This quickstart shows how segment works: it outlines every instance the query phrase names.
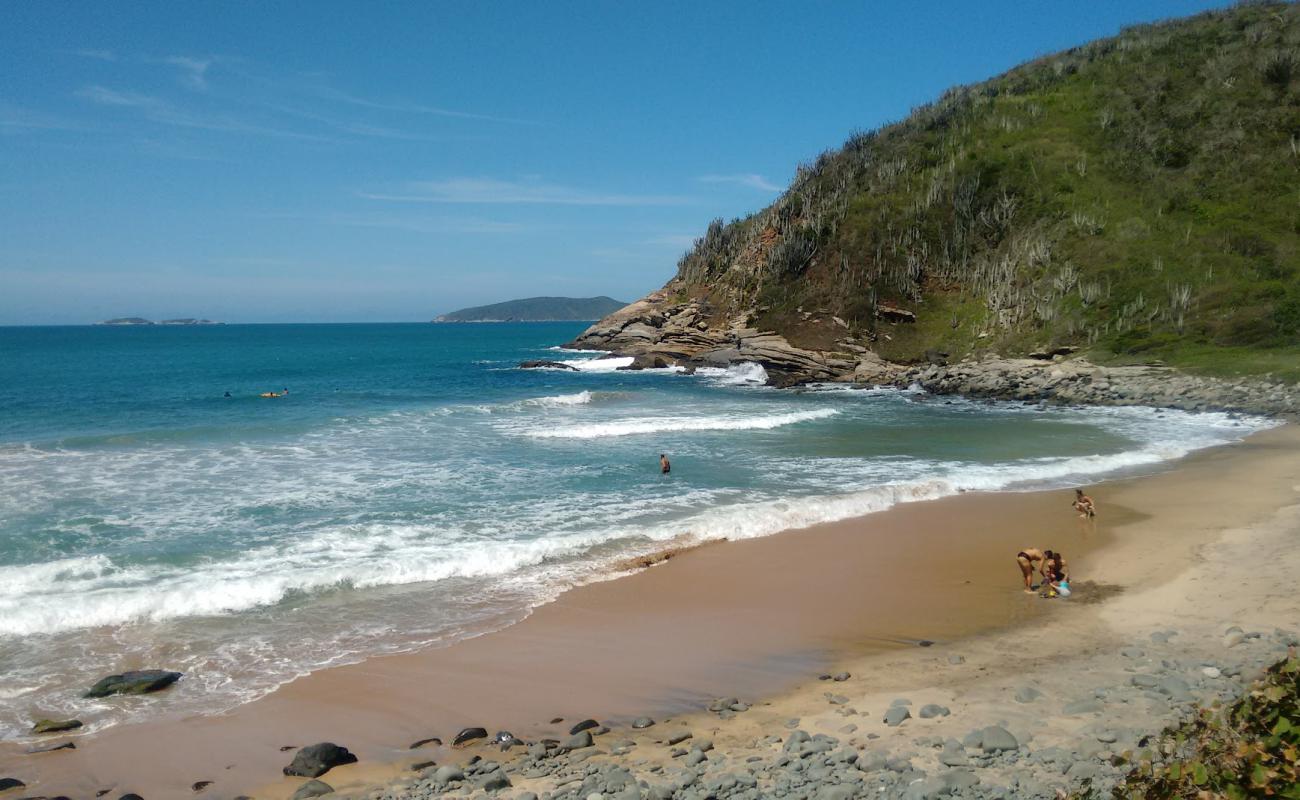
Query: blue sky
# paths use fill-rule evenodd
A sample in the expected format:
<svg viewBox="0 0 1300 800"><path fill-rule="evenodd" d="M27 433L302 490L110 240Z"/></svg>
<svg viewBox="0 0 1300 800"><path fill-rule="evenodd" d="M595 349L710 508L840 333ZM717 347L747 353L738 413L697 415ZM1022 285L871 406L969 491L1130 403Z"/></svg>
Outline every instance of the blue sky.
<svg viewBox="0 0 1300 800"><path fill-rule="evenodd" d="M786 2L356 3L321 2L5 3L0 28L0 324L78 324L113 316L203 316L232 322L423 320L456 307L542 294L636 298L668 280L680 255L712 218L742 216L774 200L799 163L841 143L851 131L897 120L950 85L978 81L1028 59L1115 32L1126 24L1189 14L1220 3L1184 2Z"/></svg>

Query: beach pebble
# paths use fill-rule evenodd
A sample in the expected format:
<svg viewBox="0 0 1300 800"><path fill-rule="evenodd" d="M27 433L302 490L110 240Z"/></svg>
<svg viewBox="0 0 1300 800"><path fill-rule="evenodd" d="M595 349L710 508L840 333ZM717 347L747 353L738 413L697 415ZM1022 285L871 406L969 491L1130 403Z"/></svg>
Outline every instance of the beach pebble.
<svg viewBox="0 0 1300 800"><path fill-rule="evenodd" d="M416 749L428 744L433 744L436 746L441 746L442 742L440 738L436 737L431 737L429 738L421 739L414 742L409 745L408 749ZM282 747L281 750L292 749L291 747L287 748Z"/></svg>
<svg viewBox="0 0 1300 800"><path fill-rule="evenodd" d="M10 777L0 778L0 792L18 788L23 788L27 785L22 781L18 779Z"/></svg>
<svg viewBox="0 0 1300 800"><path fill-rule="evenodd" d="M831 705L843 705L849 703L849 698L843 695L839 695L827 693L826 698Z"/></svg>
<svg viewBox="0 0 1300 800"><path fill-rule="evenodd" d="M61 742L61 743L36 747L26 750L26 754L36 754L52 752L63 750L76 750L76 745L72 742Z"/></svg>
<svg viewBox="0 0 1300 800"><path fill-rule="evenodd" d="M358 758L345 748L330 742L323 742L302 748L296 754L290 765L283 768L283 773L288 776L296 776L316 778L337 766L354 763Z"/></svg>
<svg viewBox="0 0 1300 800"><path fill-rule="evenodd" d="M1015 701L1023 704L1030 703L1042 696L1042 692L1033 687L1021 687L1016 692L1014 696Z"/></svg>
<svg viewBox="0 0 1300 800"><path fill-rule="evenodd" d="M1134 646L1121 648L1120 652L1122 656L1131 659L1137 659L1145 657L1145 651L1138 647Z"/></svg>
<svg viewBox="0 0 1300 800"><path fill-rule="evenodd" d="M634 720L631 726L634 729L645 729L651 727L655 724L654 720L648 717L643 716Z"/></svg>
<svg viewBox="0 0 1300 800"><path fill-rule="evenodd" d="M593 746L593 739L590 730L582 730L570 736L564 743L563 747L568 750L578 750Z"/></svg>
<svg viewBox="0 0 1300 800"><path fill-rule="evenodd" d="M832 680L838 682L843 682L848 680L852 675L848 672L839 672L833 676Z"/></svg>
<svg viewBox="0 0 1300 800"><path fill-rule="evenodd" d="M485 791L495 791L512 786L510 779L506 773L498 767L497 769L481 777L477 782L478 787Z"/></svg>
<svg viewBox="0 0 1300 800"><path fill-rule="evenodd" d="M1118 735L1112 731L1103 731L1096 734L1096 737L1099 742L1106 743L1115 743L1118 739Z"/></svg>
<svg viewBox="0 0 1300 800"><path fill-rule="evenodd" d="M465 779L465 774L460 768L454 765L445 765L438 768L434 774L433 779L436 784L444 785L451 782L462 781Z"/></svg>
<svg viewBox="0 0 1300 800"><path fill-rule="evenodd" d="M1212 666L1205 666L1201 671L1204 676L1214 679L1221 677L1222 673L1219 668Z"/></svg>
<svg viewBox="0 0 1300 800"><path fill-rule="evenodd" d="M318 780L313 779L303 784L292 796L292 800L304 800L329 794L334 792L334 788L328 784Z"/></svg>
<svg viewBox="0 0 1300 800"><path fill-rule="evenodd" d="M703 762L708 760L708 759L705 753L698 749L694 749L685 756L684 763L689 767L693 767Z"/></svg>
<svg viewBox="0 0 1300 800"><path fill-rule="evenodd" d="M1238 629L1232 630L1225 634L1222 641L1224 649L1230 649L1242 643L1246 638L1243 632Z"/></svg>
<svg viewBox="0 0 1300 800"><path fill-rule="evenodd" d="M213 781L207 780L200 780L191 785L191 790L195 793L199 793L203 791L207 788L212 785Z"/></svg>
<svg viewBox="0 0 1300 800"><path fill-rule="evenodd" d="M1166 643L1173 637L1178 635L1178 632L1174 630L1167 630L1153 633L1148 636L1152 642L1159 643Z"/></svg>
<svg viewBox="0 0 1300 800"><path fill-rule="evenodd" d="M883 722L890 727L896 727L902 724L906 720L912 717L907 707L900 705L894 705L889 708L883 718Z"/></svg>

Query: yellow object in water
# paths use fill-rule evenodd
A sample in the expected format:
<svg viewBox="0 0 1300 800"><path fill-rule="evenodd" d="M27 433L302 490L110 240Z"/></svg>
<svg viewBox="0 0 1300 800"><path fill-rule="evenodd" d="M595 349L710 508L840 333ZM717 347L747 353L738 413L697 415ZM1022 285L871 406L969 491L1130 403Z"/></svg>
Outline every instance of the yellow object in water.
<svg viewBox="0 0 1300 800"><path fill-rule="evenodd" d="M278 398L282 396L281 394L273 392L264 392L260 394L260 397L265 398Z"/></svg>

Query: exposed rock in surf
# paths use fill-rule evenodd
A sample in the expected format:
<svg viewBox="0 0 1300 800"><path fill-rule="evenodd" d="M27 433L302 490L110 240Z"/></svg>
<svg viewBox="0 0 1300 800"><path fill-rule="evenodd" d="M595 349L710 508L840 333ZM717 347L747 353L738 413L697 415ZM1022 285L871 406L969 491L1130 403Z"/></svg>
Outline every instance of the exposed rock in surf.
<svg viewBox="0 0 1300 800"><path fill-rule="evenodd" d="M34 734L41 734L62 732L76 729L82 727L83 723L79 720L74 719L57 721L47 719L43 719L38 721L34 724L31 732Z"/></svg>
<svg viewBox="0 0 1300 800"><path fill-rule="evenodd" d="M410 744L408 749L417 749L427 744L433 744L436 746L442 746L442 740L437 737L431 737L418 740Z"/></svg>
<svg viewBox="0 0 1300 800"><path fill-rule="evenodd" d="M57 744L41 746L29 749L25 752L29 754L36 754L52 752L63 750L73 750L77 748L74 742L62 742Z"/></svg>
<svg viewBox="0 0 1300 800"><path fill-rule="evenodd" d="M530 360L519 363L518 368L523 369L555 369L575 371L580 371L577 367L561 362L550 360Z"/></svg>
<svg viewBox="0 0 1300 800"><path fill-rule="evenodd" d="M335 767L357 762L358 758L345 748L330 742L323 742L305 747L298 751L290 765L283 768L284 775L316 778Z"/></svg>
<svg viewBox="0 0 1300 800"><path fill-rule="evenodd" d="M461 730L453 740L453 746L462 746L475 740L485 738L488 736L486 729L481 727L468 727Z"/></svg>
<svg viewBox="0 0 1300 800"><path fill-rule="evenodd" d="M117 675L111 675L101 679L84 694L84 698L100 698L116 694L143 694L159 691L170 686L182 677L183 673L163 670L127 671Z"/></svg>

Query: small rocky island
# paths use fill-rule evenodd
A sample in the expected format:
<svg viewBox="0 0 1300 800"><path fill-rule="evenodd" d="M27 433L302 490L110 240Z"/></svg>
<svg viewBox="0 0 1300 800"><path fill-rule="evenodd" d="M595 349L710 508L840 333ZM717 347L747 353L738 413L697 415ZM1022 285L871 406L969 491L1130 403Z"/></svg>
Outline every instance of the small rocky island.
<svg viewBox="0 0 1300 800"><path fill-rule="evenodd" d="M155 322L151 320L139 317L126 317L109 319L98 323L98 325L119 326L175 325L221 325L225 323L207 319L195 318L184 318L168 319Z"/></svg>

